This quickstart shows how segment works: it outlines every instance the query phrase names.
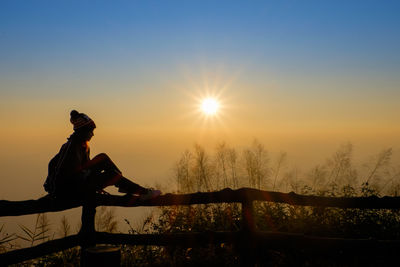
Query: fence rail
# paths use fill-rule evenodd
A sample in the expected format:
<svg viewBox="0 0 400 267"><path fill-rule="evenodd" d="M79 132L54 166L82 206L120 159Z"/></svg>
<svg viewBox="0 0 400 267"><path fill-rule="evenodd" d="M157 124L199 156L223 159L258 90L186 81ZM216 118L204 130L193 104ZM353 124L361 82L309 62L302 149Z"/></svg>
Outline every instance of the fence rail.
<svg viewBox="0 0 400 267"><path fill-rule="evenodd" d="M186 205L199 204L222 203L240 203L252 201L263 201L288 204L293 205L321 207L353 208L364 209L400 209L400 197L378 197L374 196L366 197L335 197L315 196L301 195L294 193L285 193L259 190L250 188L243 188L234 190L228 188L223 190L215 192L201 192L189 194L166 194L149 201L141 201L137 198L129 196L101 195L96 195L96 206L119 206L123 207L156 206ZM47 212L55 212L78 207L83 205L81 201L66 201L53 199L47 195L37 200L14 201L0 200L0 216L16 216L33 214Z"/></svg>
<svg viewBox="0 0 400 267"><path fill-rule="evenodd" d="M254 201L262 201L294 205L326 207L367 209L400 209L400 197L356 197L352 198L340 197L308 196L291 193L274 192L245 188L234 190L228 188L217 192L201 192L190 194L166 194L154 199L146 201L141 201L137 198L131 196L97 195L95 201L90 205L81 201L66 201L54 199L48 196L43 197L37 200L15 201L0 200L0 216L16 216L47 212L54 212L83 206L82 226L80 234L49 241L33 247L20 249L0 254L0 263L11 264L35 258L76 246L86 247L97 243L141 245L155 245L160 246L177 245L191 247L215 243L251 244L251 246L262 246L270 248L289 248L299 246L316 250L324 250L333 248L350 249L374 249L385 250L400 249L400 241L394 240L350 239L309 236L300 234L273 232L265 232L257 231L255 225L252 206ZM94 207L99 206L118 206L125 207L206 204L213 203L242 203L243 230L235 232L176 233L172 234L134 234L116 234L96 232L94 228Z"/></svg>

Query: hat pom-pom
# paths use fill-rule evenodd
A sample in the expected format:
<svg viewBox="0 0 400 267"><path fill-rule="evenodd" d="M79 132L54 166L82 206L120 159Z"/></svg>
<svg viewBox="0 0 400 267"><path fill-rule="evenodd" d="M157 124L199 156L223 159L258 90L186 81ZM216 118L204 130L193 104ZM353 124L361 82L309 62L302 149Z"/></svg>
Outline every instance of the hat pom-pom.
<svg viewBox="0 0 400 267"><path fill-rule="evenodd" d="M76 119L79 115L79 112L75 110L73 110L70 112L71 120L72 120Z"/></svg>

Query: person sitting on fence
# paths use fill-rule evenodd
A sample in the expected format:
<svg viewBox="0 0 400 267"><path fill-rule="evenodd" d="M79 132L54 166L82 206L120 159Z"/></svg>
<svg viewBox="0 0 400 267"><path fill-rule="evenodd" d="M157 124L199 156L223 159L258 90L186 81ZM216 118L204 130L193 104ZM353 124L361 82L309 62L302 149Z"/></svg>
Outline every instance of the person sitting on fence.
<svg viewBox="0 0 400 267"><path fill-rule="evenodd" d="M64 199L69 199L73 197L85 200L88 196L92 196L96 193L104 193L103 188L113 185L119 188L119 192L135 195L139 195L139 199L144 200L150 199L159 196L161 191L145 188L124 177L120 171L107 154L102 153L90 159L90 153L89 142L94 135L93 132L96 127L94 121L85 114L72 109L70 116L70 121L73 125L74 132L62 146L58 154L53 157L49 163L48 170L48 176L44 184L44 188L52 197Z"/></svg>

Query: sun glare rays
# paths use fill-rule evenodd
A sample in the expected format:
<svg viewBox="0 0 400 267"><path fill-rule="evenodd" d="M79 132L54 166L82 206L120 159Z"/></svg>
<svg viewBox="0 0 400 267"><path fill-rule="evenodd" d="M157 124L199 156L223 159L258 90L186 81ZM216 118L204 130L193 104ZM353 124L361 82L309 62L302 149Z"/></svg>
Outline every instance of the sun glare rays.
<svg viewBox="0 0 400 267"><path fill-rule="evenodd" d="M185 100L182 104L182 108L181 121L186 129L194 130L199 138L221 135L225 135L231 132L231 126L233 121L235 121L235 116L237 109L238 97L235 82L237 78L238 72L232 71L227 72L222 68L202 68L198 69L194 68L190 69L184 70L184 75L185 79L176 88L180 90L185 98Z"/></svg>
<svg viewBox="0 0 400 267"><path fill-rule="evenodd" d="M212 98L206 98L202 100L200 108L201 108L201 110L205 115L210 116L216 115L219 109L219 103L216 99Z"/></svg>
<svg viewBox="0 0 400 267"><path fill-rule="evenodd" d="M220 122L226 115L226 99L222 98L221 94L213 93L205 93L207 94L198 95L195 99L193 109L195 112L195 116L204 121L205 122Z"/></svg>
<svg viewBox="0 0 400 267"><path fill-rule="evenodd" d="M193 127L197 128L201 131L209 129L215 129L215 126L221 130L226 128L226 124L229 116L229 112L227 104L227 99L222 93L222 89L220 90L215 89L213 90L207 88L205 89L199 87L191 92L187 91L189 98L186 107L187 113L182 116L186 118L184 119L191 121Z"/></svg>
<svg viewBox="0 0 400 267"><path fill-rule="evenodd" d="M229 131L228 125L229 125L231 109L228 107L229 99L226 95L226 88L219 90L215 89L213 90L207 89L203 89L203 92L199 91L197 95L193 99L190 115L194 127L198 129L198 133L201 138L206 136L210 137L209 134L211 133L221 135L227 134Z"/></svg>

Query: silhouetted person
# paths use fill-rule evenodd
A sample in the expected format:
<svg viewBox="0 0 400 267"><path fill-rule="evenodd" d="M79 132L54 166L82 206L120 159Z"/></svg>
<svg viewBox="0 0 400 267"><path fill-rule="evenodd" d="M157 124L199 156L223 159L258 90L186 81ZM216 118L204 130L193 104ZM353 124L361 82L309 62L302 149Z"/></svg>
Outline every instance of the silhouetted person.
<svg viewBox="0 0 400 267"><path fill-rule="evenodd" d="M159 196L161 192L158 190L147 189L135 183L124 177L121 172L108 156L102 153L90 159L90 153L89 142L94 135L93 132L96 127L95 122L85 114L72 110L70 114L70 120L73 125L74 132L62 146L58 154L51 159L48 170L48 176L44 185L45 190L53 197L59 199L89 199L97 193L105 192L102 189L113 184L119 188L119 192L140 195L141 200L144 200Z"/></svg>

